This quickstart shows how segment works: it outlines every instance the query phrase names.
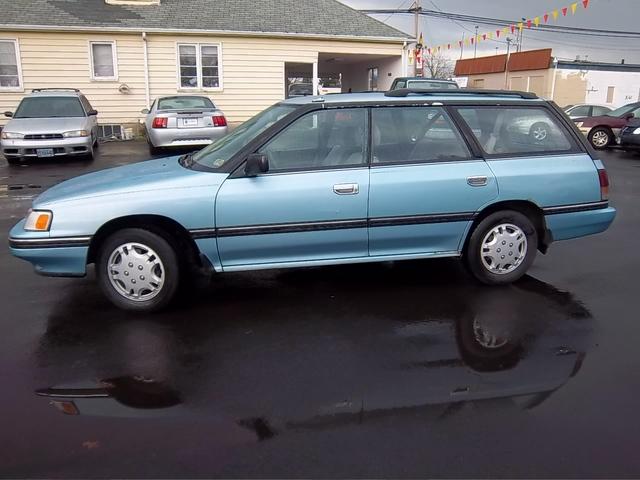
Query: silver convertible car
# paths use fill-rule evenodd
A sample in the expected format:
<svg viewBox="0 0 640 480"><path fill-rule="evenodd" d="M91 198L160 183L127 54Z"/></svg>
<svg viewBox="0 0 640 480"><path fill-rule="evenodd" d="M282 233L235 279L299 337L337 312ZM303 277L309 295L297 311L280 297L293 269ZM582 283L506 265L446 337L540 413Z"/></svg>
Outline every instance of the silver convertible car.
<svg viewBox="0 0 640 480"><path fill-rule="evenodd" d="M601 159L560 108L529 93L480 90L398 90L383 93L347 94L294 98L274 105L200 152L134 164L85 175L56 185L35 199L32 211L10 231L11 253L34 264L37 272L49 275L85 276L88 264L96 264L96 275L107 297L120 307L140 311L161 309L172 300L186 272L202 269L220 272L460 256L469 270L481 283L504 284L519 280L532 265L537 251L546 252L552 242L603 232L613 222L616 212L608 203L608 177ZM542 140L509 128L510 123L526 123L526 119L544 119L549 131Z"/></svg>
<svg viewBox="0 0 640 480"><path fill-rule="evenodd" d="M141 113L146 114L145 129L151 155L160 153L163 148L170 147L179 147L202 146L207 145L227 134L227 122L223 112L217 108L209 98L204 96L188 96L184 95L158 98L152 104L150 109L144 109Z"/></svg>

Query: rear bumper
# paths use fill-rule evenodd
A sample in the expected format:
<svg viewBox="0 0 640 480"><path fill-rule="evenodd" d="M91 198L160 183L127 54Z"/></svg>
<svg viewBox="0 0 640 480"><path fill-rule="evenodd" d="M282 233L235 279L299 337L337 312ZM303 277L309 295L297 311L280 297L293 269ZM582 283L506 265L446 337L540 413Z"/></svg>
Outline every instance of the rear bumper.
<svg viewBox="0 0 640 480"><path fill-rule="evenodd" d="M2 153L5 157L18 158L34 158L38 157L37 152L38 149L53 149L53 156L78 155L82 155L86 154L90 151L92 142L92 136L87 137L83 137L53 140L1 140L0 145Z"/></svg>
<svg viewBox="0 0 640 480"><path fill-rule="evenodd" d="M154 147L176 147L196 145L207 145L227 134L228 127L223 127L182 128L150 129L147 130L148 139Z"/></svg>
<svg viewBox="0 0 640 480"><path fill-rule="evenodd" d="M609 228L616 216L616 210L612 207L608 207L600 209L584 211L579 211L567 213L549 214L545 215L545 219L548 230L550 231L554 241L571 239L599 233L603 232Z"/></svg>

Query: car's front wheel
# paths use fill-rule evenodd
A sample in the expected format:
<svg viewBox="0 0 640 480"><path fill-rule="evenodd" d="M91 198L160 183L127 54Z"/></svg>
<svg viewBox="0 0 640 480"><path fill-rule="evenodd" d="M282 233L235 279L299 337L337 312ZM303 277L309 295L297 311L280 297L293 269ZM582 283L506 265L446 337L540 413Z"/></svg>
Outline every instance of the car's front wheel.
<svg viewBox="0 0 640 480"><path fill-rule="evenodd" d="M180 263L175 250L167 240L158 234L142 229L128 228L116 232L107 238L100 248L96 265L98 281L105 295L117 306L124 309L142 312L157 311L169 305L178 290L180 275Z"/></svg>
<svg viewBox="0 0 640 480"><path fill-rule="evenodd" d="M474 230L468 242L465 254L465 262L471 272L477 279L486 284L506 284L516 281L525 274L533 262L535 257L538 243L538 238L536 230L530 219L522 213L506 210L494 213L483 219Z"/></svg>
<svg viewBox="0 0 640 480"><path fill-rule="evenodd" d="M613 139L613 134L608 128L599 127L592 130L589 134L588 138L590 142L595 149L604 149L610 145Z"/></svg>

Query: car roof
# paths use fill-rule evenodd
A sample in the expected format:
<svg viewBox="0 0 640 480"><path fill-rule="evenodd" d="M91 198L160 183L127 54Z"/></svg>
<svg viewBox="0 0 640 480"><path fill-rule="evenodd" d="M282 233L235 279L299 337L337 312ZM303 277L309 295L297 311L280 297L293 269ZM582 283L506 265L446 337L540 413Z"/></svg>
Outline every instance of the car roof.
<svg viewBox="0 0 640 480"><path fill-rule="evenodd" d="M387 92L346 93L338 94L331 94L320 96L309 96L292 98L283 101L282 104L297 105L305 105L314 103L323 104L343 104L366 103L390 103L403 102L412 103L423 100L431 102L452 101L476 101L484 103L493 101L503 103L510 101L540 103L545 101L539 98L522 98L511 92L506 91L502 93L483 94L472 91L465 91L463 88L458 90L425 92L416 94L411 94L404 96L387 96Z"/></svg>
<svg viewBox="0 0 640 480"><path fill-rule="evenodd" d="M439 79L427 77L419 77L415 76L413 77L397 77L393 80L421 80L438 82L447 83L456 83L455 81L451 80L443 79Z"/></svg>
<svg viewBox="0 0 640 480"><path fill-rule="evenodd" d="M50 90L35 90L30 93L25 97L78 97L83 94L79 91L69 90L58 90L52 89Z"/></svg>

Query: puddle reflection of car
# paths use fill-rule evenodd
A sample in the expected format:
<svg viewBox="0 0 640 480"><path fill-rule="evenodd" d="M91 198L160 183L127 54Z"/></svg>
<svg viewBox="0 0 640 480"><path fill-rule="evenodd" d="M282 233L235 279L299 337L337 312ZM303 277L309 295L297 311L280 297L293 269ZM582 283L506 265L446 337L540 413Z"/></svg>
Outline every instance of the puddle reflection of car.
<svg viewBox="0 0 640 480"><path fill-rule="evenodd" d="M373 267L362 279L362 268L341 268L320 278L309 272L278 272L259 280L239 277L236 289L251 291L261 307L257 311L251 302L219 299L217 325L209 323L206 307L190 315L190 323L170 329L151 322L104 323L100 322L68 324L68 317L52 318L38 355L44 369L80 358L89 365L82 378L70 374L67 382L36 391L64 414L122 417L168 417L199 418L229 416L236 424L260 431L259 438L292 429L318 428L371 420L389 415L402 415L418 409L441 420L468 404L497 401L501 408L530 409L540 405L579 371L589 344L591 314L571 295L528 276L516 285L495 289L469 284L454 287L447 278L417 286L414 277L424 276L423 269ZM281 299L260 295L260 289L278 283ZM284 320L274 313L281 301L287 302L287 316ZM374 280L385 270L385 286ZM284 322L289 328L273 328L273 321ZM327 300L335 290L340 292L327 308ZM186 345L192 352L181 358Z"/></svg>

